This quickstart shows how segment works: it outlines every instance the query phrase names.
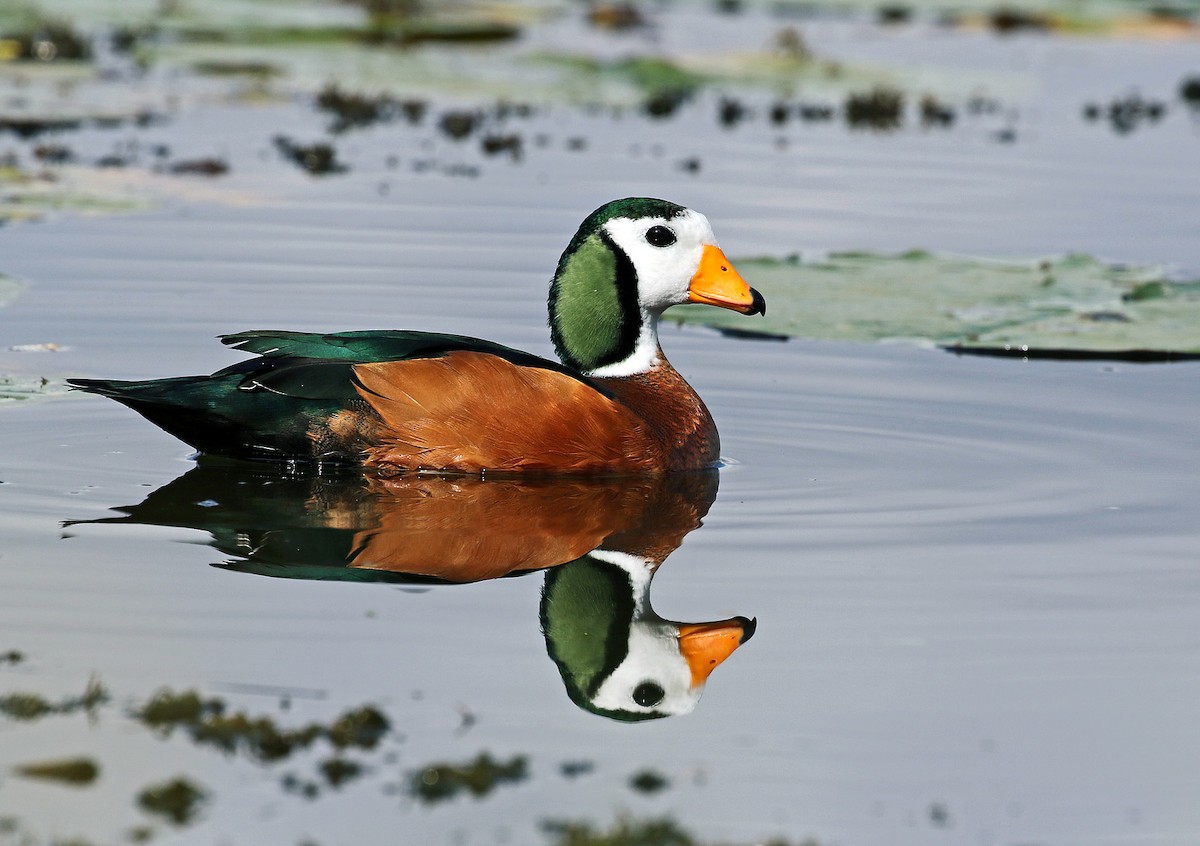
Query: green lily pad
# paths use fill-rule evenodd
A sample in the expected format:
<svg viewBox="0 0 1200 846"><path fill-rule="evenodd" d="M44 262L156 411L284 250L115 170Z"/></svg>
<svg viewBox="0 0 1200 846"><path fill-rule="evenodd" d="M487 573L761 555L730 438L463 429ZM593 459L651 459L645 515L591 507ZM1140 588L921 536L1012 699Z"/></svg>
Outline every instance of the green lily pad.
<svg viewBox="0 0 1200 846"><path fill-rule="evenodd" d="M1200 354L1200 281L1174 281L1159 269L1117 266L1079 255L1031 262L1005 262L916 251L897 256L862 253L833 254L819 261L799 258L735 260L740 273L763 294L769 306L766 317L752 321L736 313L703 306L682 306L670 311L670 318L743 332L850 341L895 341L976 351L1014 350L1031 354L1061 352L1101 355L1151 351L1178 354Z"/></svg>

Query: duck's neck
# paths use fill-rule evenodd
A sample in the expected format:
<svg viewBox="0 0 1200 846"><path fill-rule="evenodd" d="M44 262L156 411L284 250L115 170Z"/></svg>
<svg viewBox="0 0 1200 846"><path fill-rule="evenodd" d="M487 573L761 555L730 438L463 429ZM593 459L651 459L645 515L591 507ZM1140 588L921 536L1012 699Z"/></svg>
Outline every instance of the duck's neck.
<svg viewBox="0 0 1200 846"><path fill-rule="evenodd" d="M713 466L720 457L719 438L714 421L700 397L686 381L663 357L656 343L657 363L645 371L617 376L600 375L593 380L616 399L634 411L644 420L663 452L667 470L696 469Z"/></svg>

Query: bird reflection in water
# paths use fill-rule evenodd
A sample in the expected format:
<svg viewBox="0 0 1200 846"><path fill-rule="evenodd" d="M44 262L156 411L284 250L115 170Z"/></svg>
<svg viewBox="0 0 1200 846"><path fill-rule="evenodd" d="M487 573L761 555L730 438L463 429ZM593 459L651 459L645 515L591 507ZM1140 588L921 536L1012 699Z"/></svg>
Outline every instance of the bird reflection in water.
<svg viewBox="0 0 1200 846"><path fill-rule="evenodd" d="M476 582L546 570L539 615L549 654L558 667L571 700L587 711L622 720L643 720L692 711L711 671L754 633L755 621L742 617L703 623L675 622L656 615L649 602L650 583L659 566L700 523L715 498L719 478L715 470L647 477L481 479L477 477L416 475L381 477L352 472L331 475L287 474L253 463L202 457L193 469L154 492L138 505L114 508L124 516L82 522L186 527L210 533L212 545L230 558L216 566L231 570L287 578L445 584Z"/></svg>

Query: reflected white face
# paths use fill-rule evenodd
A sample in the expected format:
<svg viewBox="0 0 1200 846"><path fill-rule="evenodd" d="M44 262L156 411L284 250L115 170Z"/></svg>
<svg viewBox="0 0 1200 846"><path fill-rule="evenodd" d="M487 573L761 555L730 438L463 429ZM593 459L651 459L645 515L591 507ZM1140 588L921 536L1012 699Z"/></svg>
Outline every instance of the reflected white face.
<svg viewBox="0 0 1200 846"><path fill-rule="evenodd" d="M637 274L639 302L644 311L657 315L670 306L688 302L688 285L699 268L704 246L717 245L710 225L705 215L689 209L673 218L616 218L605 224L605 230L616 245L629 257Z"/></svg>
<svg viewBox="0 0 1200 846"><path fill-rule="evenodd" d="M631 628L627 657L605 680L591 700L596 706L608 710L636 713L656 713L674 715L692 712L700 698L703 686L691 687L691 669L680 651L677 627L664 621L636 621Z"/></svg>

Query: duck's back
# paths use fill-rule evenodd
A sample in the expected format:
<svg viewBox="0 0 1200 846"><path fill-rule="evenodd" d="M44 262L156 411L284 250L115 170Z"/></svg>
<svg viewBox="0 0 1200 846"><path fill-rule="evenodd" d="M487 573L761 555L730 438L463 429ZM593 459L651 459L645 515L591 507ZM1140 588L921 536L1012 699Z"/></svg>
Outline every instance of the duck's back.
<svg viewBox="0 0 1200 846"><path fill-rule="evenodd" d="M202 452L239 457L362 462L387 471L432 470L522 472L632 472L665 468L666 457L641 416L603 387L556 362L490 342L463 336L404 331L321 334L255 331L222 337L224 343L259 355L209 375L145 381L72 380L74 387L114 398Z"/></svg>

